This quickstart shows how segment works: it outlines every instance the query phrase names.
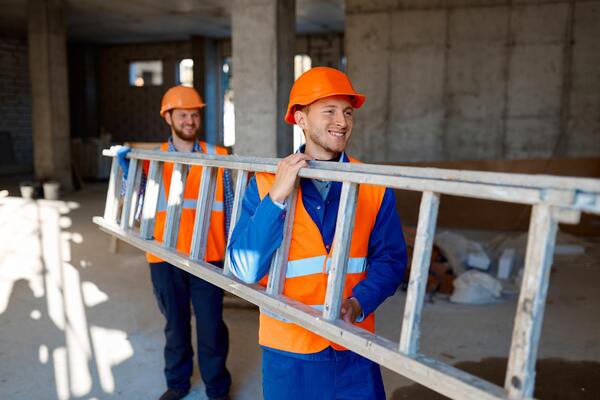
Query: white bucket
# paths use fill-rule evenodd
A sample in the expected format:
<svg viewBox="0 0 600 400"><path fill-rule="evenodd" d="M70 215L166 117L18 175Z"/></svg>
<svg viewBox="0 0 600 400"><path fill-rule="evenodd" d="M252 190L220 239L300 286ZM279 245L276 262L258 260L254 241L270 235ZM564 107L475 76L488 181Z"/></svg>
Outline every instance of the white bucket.
<svg viewBox="0 0 600 400"><path fill-rule="evenodd" d="M22 184L20 185L20 189L21 197L22 197L26 199L31 199L34 197L34 193L35 189L33 185L29 184Z"/></svg>
<svg viewBox="0 0 600 400"><path fill-rule="evenodd" d="M49 200L58 200L60 196L60 183L55 181L44 182L43 185L44 199Z"/></svg>

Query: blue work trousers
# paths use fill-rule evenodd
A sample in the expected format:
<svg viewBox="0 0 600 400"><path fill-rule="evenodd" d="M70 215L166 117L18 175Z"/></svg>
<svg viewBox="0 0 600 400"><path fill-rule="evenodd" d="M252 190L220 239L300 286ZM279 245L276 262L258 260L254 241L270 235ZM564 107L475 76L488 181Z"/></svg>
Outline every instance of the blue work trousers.
<svg viewBox="0 0 600 400"><path fill-rule="evenodd" d="M326 359L311 360L301 359L285 355L278 352L263 348L262 357L263 391L264 400L385 400L385 393L379 365L351 351L337 351L329 347L317 355L327 355Z"/></svg>
<svg viewBox="0 0 600 400"><path fill-rule="evenodd" d="M161 313L165 316L166 322L164 330L166 342L164 351L165 363L164 371L168 388L188 391L193 370L193 351L191 341L191 315L190 302L193 307L196 320L198 362L202 379L206 386L206 392L209 397L218 397L228 394L232 379L226 368L226 361L228 350L228 330L223 320L223 290L166 262L161 263L150 263L151 277L155 294Z"/></svg>

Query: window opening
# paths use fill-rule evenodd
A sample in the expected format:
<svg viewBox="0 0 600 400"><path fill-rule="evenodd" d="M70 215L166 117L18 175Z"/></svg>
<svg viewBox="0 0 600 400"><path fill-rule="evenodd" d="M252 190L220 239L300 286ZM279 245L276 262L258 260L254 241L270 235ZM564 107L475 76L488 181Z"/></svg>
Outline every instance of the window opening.
<svg viewBox="0 0 600 400"><path fill-rule="evenodd" d="M160 86L163 82L163 64L161 60L150 60L148 61L134 61L129 63L129 82L130 86L142 87L145 86Z"/></svg>
<svg viewBox="0 0 600 400"><path fill-rule="evenodd" d="M193 87L193 67L194 63L193 59L183 59L178 62L176 71L177 73L177 83L184 86Z"/></svg>

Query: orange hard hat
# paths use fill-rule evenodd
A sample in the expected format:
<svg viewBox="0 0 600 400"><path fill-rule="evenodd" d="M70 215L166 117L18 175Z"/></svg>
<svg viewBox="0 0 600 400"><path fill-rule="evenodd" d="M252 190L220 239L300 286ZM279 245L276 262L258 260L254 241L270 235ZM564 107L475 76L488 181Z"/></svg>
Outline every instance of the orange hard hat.
<svg viewBox="0 0 600 400"><path fill-rule="evenodd" d="M353 108L360 108L366 99L364 95L357 93L352 86L351 82L346 74L336 69L328 67L315 67L302 74L295 82L291 90L287 110L285 117L285 121L291 124L295 124L294 112L297 106L305 106L323 98L338 95L347 95Z"/></svg>
<svg viewBox="0 0 600 400"><path fill-rule="evenodd" d="M193 87L179 86L175 86L166 91L162 99L160 113L161 117L164 117L164 115L167 111L178 108L185 109L191 109L202 108L206 106L198 92Z"/></svg>

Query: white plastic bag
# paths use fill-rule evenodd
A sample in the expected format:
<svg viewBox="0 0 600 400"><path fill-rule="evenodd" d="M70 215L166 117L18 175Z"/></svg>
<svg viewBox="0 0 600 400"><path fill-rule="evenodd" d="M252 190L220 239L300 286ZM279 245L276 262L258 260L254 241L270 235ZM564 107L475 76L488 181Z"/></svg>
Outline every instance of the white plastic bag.
<svg viewBox="0 0 600 400"><path fill-rule="evenodd" d="M489 304L496 303L500 301L502 286L500 282L488 274L475 270L469 270L458 277L454 282L454 291L450 298L450 302L465 304Z"/></svg>

